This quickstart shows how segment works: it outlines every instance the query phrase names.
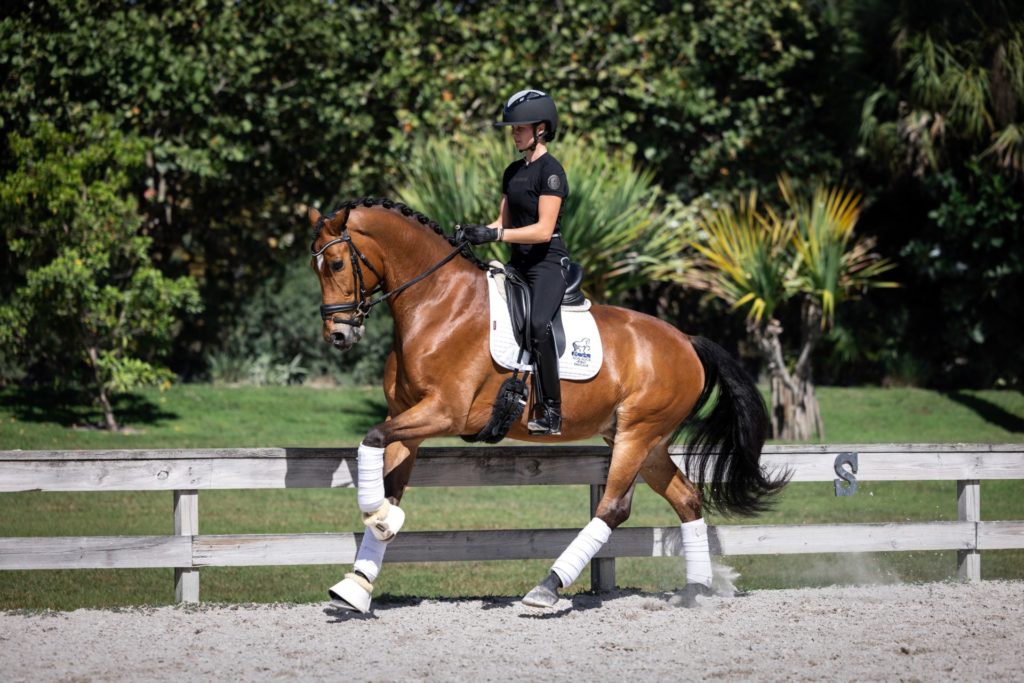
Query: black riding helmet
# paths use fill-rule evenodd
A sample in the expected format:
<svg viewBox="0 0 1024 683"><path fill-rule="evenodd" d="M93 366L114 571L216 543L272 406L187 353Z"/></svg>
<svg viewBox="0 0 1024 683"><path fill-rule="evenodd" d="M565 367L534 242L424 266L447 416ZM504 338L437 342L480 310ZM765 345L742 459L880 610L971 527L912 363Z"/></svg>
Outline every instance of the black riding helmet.
<svg viewBox="0 0 1024 683"><path fill-rule="evenodd" d="M555 104L549 95L542 91L530 89L517 92L509 98L503 110L502 121L494 124L496 126L507 126L519 124L534 124L542 122L547 124L544 136L546 141L552 141L556 135L558 123L558 116Z"/></svg>

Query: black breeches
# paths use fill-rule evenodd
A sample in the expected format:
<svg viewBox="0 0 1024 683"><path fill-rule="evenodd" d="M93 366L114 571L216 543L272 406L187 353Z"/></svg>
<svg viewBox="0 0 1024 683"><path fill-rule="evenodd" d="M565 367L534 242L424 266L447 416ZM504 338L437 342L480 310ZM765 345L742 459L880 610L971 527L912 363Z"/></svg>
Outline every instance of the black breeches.
<svg viewBox="0 0 1024 683"><path fill-rule="evenodd" d="M536 391L535 404L542 404L556 410L560 403L560 391L558 367L558 356L554 337L551 333L550 323L560 307L566 288L565 270L559 262L543 261L532 266L523 273L524 277L530 284L531 296L531 328L530 332L535 378L534 387Z"/></svg>
<svg viewBox="0 0 1024 683"><path fill-rule="evenodd" d="M531 325L530 336L534 343L541 342L548 333L548 326L559 308L566 289L565 271L559 262L543 261L523 270L524 278L529 282L531 293Z"/></svg>

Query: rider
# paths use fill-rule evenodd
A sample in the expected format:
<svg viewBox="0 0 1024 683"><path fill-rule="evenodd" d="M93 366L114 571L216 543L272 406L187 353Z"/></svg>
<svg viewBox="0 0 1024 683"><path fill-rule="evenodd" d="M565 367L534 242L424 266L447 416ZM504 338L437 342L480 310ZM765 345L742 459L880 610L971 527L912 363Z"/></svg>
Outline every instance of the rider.
<svg viewBox="0 0 1024 683"><path fill-rule="evenodd" d="M528 425L530 434L561 434L561 399L558 370L558 355L550 323L558 310L566 289L566 275L570 261L568 251L560 233L563 210L569 190L564 168L547 150L546 144L554 139L557 131L558 117L554 102L546 92L529 89L512 94L504 107L502 120L494 126L511 126L512 138L523 158L511 163L504 172L499 216L490 225L463 225L463 234L473 245L497 240L512 243L511 265L519 271L531 286L531 350L537 390L536 411Z"/></svg>

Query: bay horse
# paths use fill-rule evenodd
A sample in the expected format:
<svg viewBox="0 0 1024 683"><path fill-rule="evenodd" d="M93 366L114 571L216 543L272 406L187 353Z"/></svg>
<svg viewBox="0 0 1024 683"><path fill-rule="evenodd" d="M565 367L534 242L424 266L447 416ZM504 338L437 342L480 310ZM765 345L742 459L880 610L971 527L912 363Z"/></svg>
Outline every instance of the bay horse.
<svg viewBox="0 0 1024 683"><path fill-rule="evenodd" d="M382 199L359 199L325 215L310 208L312 266L320 281L324 340L343 351L361 339L363 319L372 307L386 301L394 317L394 340L384 368L383 386L388 409L387 419L369 429L357 452L357 499L369 532L363 535L353 571L328 591L338 607L369 612L374 579L378 576L386 547L405 519L399 504L406 489L420 443L432 437L477 434L488 422L498 390L511 373L495 364L488 349L489 311L486 265L429 219L405 205ZM571 584L617 526L628 518L637 475L666 500L680 519L687 578L684 602L710 593L711 569L703 507L729 514L751 515L764 510L789 477L762 472L759 461L768 428L768 414L756 386L734 358L707 338L687 335L659 319L619 307L595 304L591 307L604 347L603 366L590 381L562 381L562 435L533 436L528 433L526 412L507 435L525 441L564 442L600 435L612 449L605 491L594 517L552 567L552 572L522 599L528 606L551 607L558 601L558 590ZM693 482L670 460L668 448L686 426L686 471L698 474ZM717 388L717 401L699 416Z"/></svg>

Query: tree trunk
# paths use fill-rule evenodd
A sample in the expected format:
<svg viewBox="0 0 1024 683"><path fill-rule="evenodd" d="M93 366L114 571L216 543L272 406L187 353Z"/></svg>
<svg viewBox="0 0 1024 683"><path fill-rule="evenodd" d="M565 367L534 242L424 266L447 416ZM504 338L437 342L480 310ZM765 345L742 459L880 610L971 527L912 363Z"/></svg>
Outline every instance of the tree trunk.
<svg viewBox="0 0 1024 683"><path fill-rule="evenodd" d="M113 409L106 392L99 372L98 353L95 347L90 346L88 349L88 354L93 370L97 393L97 398L104 413L104 422L107 430L115 432L119 430L119 426L117 422Z"/></svg>
<svg viewBox="0 0 1024 683"><path fill-rule="evenodd" d="M823 440L825 436L824 427L814 389L813 382L797 380L791 377L789 381L778 375L773 374L770 380L771 394L771 422L772 438L788 441L810 441L816 437ZM796 383L796 390L790 387L792 383Z"/></svg>
<svg viewBox="0 0 1024 683"><path fill-rule="evenodd" d="M791 372L784 359L781 340L782 326L776 319L759 324L753 323L748 326L748 330L767 361L770 380L770 416L771 438L786 441L806 441L825 438L825 431L814 389L810 360L813 349L820 337L820 310L813 305L804 308L802 351L794 368Z"/></svg>

